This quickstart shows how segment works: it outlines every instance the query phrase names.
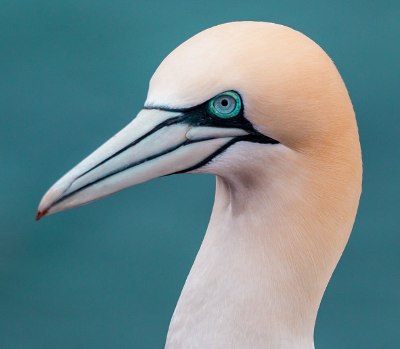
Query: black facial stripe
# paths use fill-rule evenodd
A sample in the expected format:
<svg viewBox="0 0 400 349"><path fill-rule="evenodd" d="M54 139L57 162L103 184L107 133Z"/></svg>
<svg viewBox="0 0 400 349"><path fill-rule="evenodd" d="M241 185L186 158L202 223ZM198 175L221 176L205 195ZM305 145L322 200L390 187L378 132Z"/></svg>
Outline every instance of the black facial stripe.
<svg viewBox="0 0 400 349"><path fill-rule="evenodd" d="M184 109L178 109L163 107L152 107L162 110L184 113L185 116L180 123L185 123L194 126L216 127L227 128L239 128L244 130L249 133L249 135L236 137L209 156L195 165L185 170L176 172L176 174L189 172L199 168L207 164L214 159L214 158L222 153L232 145L240 141L246 141L255 143L270 144L279 144L279 141L264 135L257 131L249 121L244 116L244 106L242 102L242 108L237 116L225 119L217 117L210 112L209 106L210 100L197 106ZM240 94L235 91L234 92L240 96Z"/></svg>
<svg viewBox="0 0 400 349"><path fill-rule="evenodd" d="M238 142L240 137L235 137L237 138L234 138L218 149L208 157L201 161L199 163L184 170L173 173L171 174L180 174L189 172L199 168L205 165L211 161L214 158L223 152L233 144L237 142L237 140Z"/></svg>
<svg viewBox="0 0 400 349"><path fill-rule="evenodd" d="M173 174L177 174L186 173L197 169L206 165L212 161L216 157L221 154L226 150L232 145L238 142L242 141L246 141L255 143L266 144L279 144L279 142L273 139L266 136L260 137L256 135L247 135L245 136L239 136L234 138L203 160L199 162L199 163L184 170L173 173Z"/></svg>
<svg viewBox="0 0 400 349"><path fill-rule="evenodd" d="M152 106L150 107L148 106L144 109L156 109L174 112L182 112L185 116L181 123L188 124L194 126L206 126L210 127L231 128L239 128L244 130L251 134L258 135L262 136L244 116L244 108L242 104L242 108L237 116L230 118L224 119L214 115L209 109L210 100L203 103L194 107L186 108L172 108Z"/></svg>

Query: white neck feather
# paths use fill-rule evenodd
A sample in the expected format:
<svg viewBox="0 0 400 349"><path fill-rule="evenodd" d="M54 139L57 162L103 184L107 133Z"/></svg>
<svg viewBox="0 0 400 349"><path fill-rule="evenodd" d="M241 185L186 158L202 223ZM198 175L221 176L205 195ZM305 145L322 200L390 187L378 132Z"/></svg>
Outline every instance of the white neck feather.
<svg viewBox="0 0 400 349"><path fill-rule="evenodd" d="M218 173L215 203L208 230L182 292L171 322L167 338L166 349L222 348L255 349L313 349L313 333L318 307L327 284L347 241L354 219L355 211L348 216L341 208L332 218L332 208L326 208L326 194L332 202L336 202L329 190L322 194L317 188L322 184L320 175L307 166L307 157L302 157L282 145L270 146L238 143L220 158L225 165L218 167L218 163L210 165L209 172ZM230 151L235 153L235 161L228 166ZM229 168L229 173L224 173L220 168ZM249 158L249 145L253 155ZM245 174L239 169L248 168ZM322 181L333 180L325 177ZM256 163L264 169L256 168Z"/></svg>

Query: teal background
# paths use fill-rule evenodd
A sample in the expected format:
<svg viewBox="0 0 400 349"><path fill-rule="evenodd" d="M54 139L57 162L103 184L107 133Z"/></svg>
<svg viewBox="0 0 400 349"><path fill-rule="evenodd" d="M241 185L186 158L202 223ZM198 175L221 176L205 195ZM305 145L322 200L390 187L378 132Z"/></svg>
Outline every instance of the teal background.
<svg viewBox="0 0 400 349"><path fill-rule="evenodd" d="M328 287L318 316L315 337L316 348L398 348L400 341L400 299L399 168L400 99L399 95L400 1L178 1L35 0L0 0L0 349L89 348L162 348L175 304L205 232L213 203L214 177L204 175L182 175L158 179L129 189L89 205L54 215L36 223L34 217L39 200L53 182L131 120L143 105L151 75L165 56L178 45L199 31L220 23L239 20L255 20L282 23L303 32L321 45L333 59L347 84L358 118L364 161L364 188L358 216L349 244Z"/></svg>

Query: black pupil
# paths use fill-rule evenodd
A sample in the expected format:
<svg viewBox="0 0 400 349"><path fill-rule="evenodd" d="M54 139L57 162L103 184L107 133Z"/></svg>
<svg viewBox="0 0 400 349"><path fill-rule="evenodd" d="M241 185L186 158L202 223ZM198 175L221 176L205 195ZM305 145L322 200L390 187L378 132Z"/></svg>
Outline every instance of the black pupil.
<svg viewBox="0 0 400 349"><path fill-rule="evenodd" d="M227 99L223 99L221 102L221 105L225 107L229 104L228 103Z"/></svg>

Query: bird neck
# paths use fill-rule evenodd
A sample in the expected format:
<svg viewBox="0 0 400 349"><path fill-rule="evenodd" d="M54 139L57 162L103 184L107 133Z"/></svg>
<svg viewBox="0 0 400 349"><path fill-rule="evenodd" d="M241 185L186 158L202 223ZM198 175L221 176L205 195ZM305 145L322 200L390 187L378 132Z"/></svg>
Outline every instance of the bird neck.
<svg viewBox="0 0 400 349"><path fill-rule="evenodd" d="M180 297L169 328L166 349L223 348L314 349L313 335L317 311L325 289L347 241L355 217L355 209L344 219L343 203L337 202L335 207L326 208L326 196L332 199L328 189L318 188L320 176L312 171L300 172L278 167L293 163L294 159L283 159L294 155L285 148L279 156L280 165L274 166L275 174L251 169L245 174L223 173L217 177L216 196L209 227ZM313 191L321 194L313 195Z"/></svg>

